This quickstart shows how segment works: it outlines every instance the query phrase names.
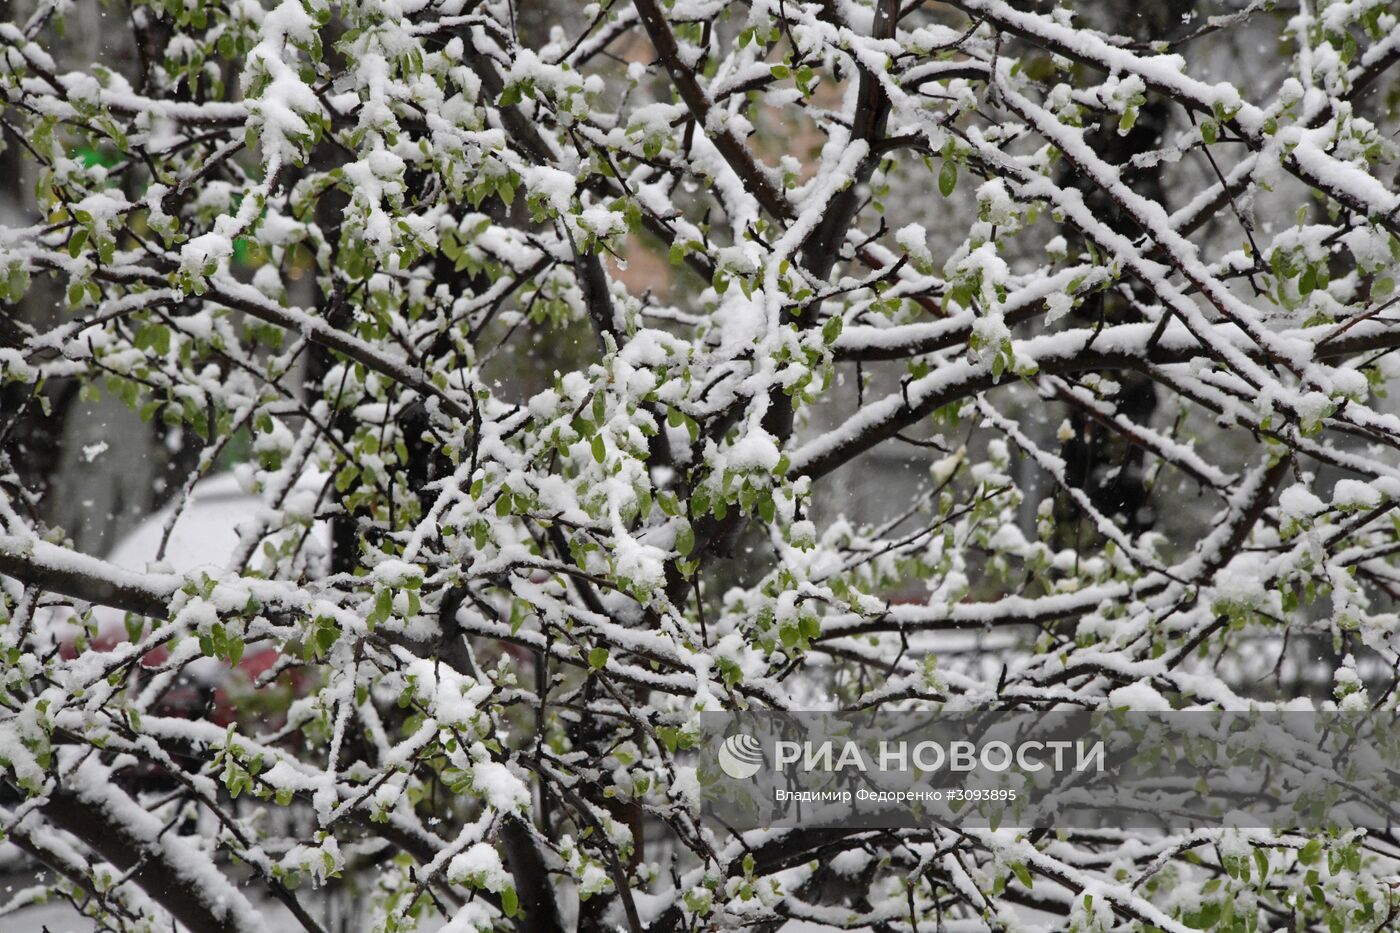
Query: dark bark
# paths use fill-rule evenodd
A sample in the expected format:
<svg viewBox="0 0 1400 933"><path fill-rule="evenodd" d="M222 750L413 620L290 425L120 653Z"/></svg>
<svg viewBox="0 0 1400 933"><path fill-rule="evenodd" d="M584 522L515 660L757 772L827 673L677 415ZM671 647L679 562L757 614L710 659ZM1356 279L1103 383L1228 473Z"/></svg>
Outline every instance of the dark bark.
<svg viewBox="0 0 1400 933"><path fill-rule="evenodd" d="M1074 405L1068 414L1072 432L1059 449L1067 482L1083 491L1095 508L1132 536L1152 528L1156 517L1150 489L1145 481L1145 451ZM1136 121L1128 133L1120 133L1116 116L1112 114L1090 134L1091 145L1107 162L1127 168L1133 156L1160 147L1170 124L1170 102L1154 95L1139 107ZM1168 37L1194 8L1195 0L1167 0L1142 7L1102 6L1111 33L1135 35L1146 41ZM1125 371L1114 375L1120 387L1115 399L1118 412L1137 424L1149 424L1159 404L1155 384L1146 373ZM1061 163L1057 184L1081 191L1087 205L1115 231L1136 235L1133 218L1125 217L1113 199L1072 166ZM1099 327L1141 321L1141 315L1123 295L1113 291L1101 291L1073 313L1086 325ZM1059 547L1079 547L1099 536L1092 521L1066 491L1054 497ZM1162 176L1155 170L1125 176L1133 190L1161 204L1169 203ZM1141 303L1150 304L1154 299L1135 278L1129 283ZM1077 247L1084 248L1083 237L1078 237Z"/></svg>
<svg viewBox="0 0 1400 933"><path fill-rule="evenodd" d="M184 867L173 862L168 852L159 845L140 838L93 803L72 792L59 788L50 793L48 802L42 809L43 816L53 825L72 834L138 885L192 933L231 933L243 930L230 909L219 911L210 902L209 895L185 875Z"/></svg>

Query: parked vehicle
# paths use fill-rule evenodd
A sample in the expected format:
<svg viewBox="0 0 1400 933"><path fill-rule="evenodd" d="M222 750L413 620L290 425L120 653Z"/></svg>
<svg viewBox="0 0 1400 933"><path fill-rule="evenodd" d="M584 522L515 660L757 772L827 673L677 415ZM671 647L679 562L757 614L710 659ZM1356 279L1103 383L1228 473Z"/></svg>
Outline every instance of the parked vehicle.
<svg viewBox="0 0 1400 933"><path fill-rule="evenodd" d="M206 568L223 573L240 552L240 533L251 533L264 505L260 498L244 490L234 473L222 473L196 483L182 509L173 503L144 521L114 547L106 559L122 569L143 572L160 563L163 569L184 574ZM278 661L279 647L265 642L250 645L235 667L206 656L186 665L153 706L154 713L202 718L225 725L243 717L274 713L301 687L301 675L289 675L255 689L259 677ZM81 626L71 613L51 617L62 658L73 658L82 651L106 652L131 639L141 621L110 607L94 607L89 625ZM325 476L308 472L289 493L283 505L312 513ZM329 546L329 527L325 521L315 523L300 548L307 561L322 560ZM137 676L143 681L169 661L170 646L160 645L143 656ZM251 553L247 566L255 570L267 564L260 543ZM274 547L282 542L273 537Z"/></svg>

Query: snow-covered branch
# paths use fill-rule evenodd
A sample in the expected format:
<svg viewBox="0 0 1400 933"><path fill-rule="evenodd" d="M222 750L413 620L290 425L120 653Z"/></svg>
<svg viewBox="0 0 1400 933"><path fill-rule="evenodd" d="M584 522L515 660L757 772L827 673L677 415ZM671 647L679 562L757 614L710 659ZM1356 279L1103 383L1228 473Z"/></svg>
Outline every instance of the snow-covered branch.
<svg viewBox="0 0 1400 933"><path fill-rule="evenodd" d="M18 914L51 894L110 929L321 929L340 903L368 929L770 930L790 921L879 930L1391 929L1399 838L1352 832L1317 841L1232 827L1179 833L779 829L733 835L701 814L702 777L687 759L703 712L748 709L1395 708L1400 648L1400 446L1396 69L1400 13L1375 1L1173 6L871 0L622 0L601 4L241 2L146 3L102 20L104 62L89 62L84 6L44 1L0 30L0 199L0 775L7 788L1 831L54 873L0 907ZM100 477L136 472L146 515L115 496L90 523L123 531L117 544L74 524Z"/></svg>

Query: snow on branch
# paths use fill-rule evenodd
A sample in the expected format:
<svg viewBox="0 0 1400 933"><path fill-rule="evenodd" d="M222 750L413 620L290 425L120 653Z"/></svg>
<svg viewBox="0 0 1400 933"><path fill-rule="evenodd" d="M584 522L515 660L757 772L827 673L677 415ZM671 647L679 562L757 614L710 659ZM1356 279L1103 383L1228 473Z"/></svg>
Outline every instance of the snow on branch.
<svg viewBox="0 0 1400 933"><path fill-rule="evenodd" d="M1400 16L1386 3L1066 4L627 0L607 3L135 2L127 17L47 0L0 29L0 756L6 859L51 870L0 904L9 921L49 897L112 929L328 929L336 916L378 931L772 929L790 921L879 930L1127 929L1390 929L1394 924L1395 834L1340 833L1322 840L1226 827L1193 832L774 829L733 835L701 814L704 775L687 758L704 712L746 710L1108 710L1125 707L1394 710L1400 655L1399 195L1395 187Z"/></svg>

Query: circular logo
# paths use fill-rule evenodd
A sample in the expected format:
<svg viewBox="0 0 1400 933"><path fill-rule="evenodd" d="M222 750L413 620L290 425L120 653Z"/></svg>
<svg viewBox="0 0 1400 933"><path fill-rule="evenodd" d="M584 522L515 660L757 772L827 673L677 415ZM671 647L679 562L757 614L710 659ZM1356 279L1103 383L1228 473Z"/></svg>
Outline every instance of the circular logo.
<svg viewBox="0 0 1400 933"><path fill-rule="evenodd" d="M741 733L727 737L721 745L718 754L719 765L726 775L737 780L743 780L753 777L765 763L760 742L751 735Z"/></svg>

